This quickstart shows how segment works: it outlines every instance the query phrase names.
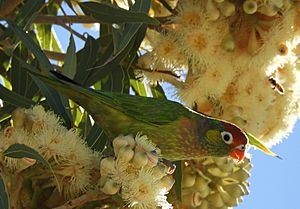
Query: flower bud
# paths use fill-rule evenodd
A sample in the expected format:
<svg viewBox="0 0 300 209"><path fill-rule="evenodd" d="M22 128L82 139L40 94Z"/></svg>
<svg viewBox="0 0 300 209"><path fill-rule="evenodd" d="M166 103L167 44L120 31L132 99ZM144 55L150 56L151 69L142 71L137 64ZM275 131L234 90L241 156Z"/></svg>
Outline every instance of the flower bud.
<svg viewBox="0 0 300 209"><path fill-rule="evenodd" d="M102 187L102 191L106 194L113 195L117 193L120 189L120 187L117 183L112 180L107 180L105 183L103 189Z"/></svg>
<svg viewBox="0 0 300 209"><path fill-rule="evenodd" d="M25 115L25 110L22 108L18 108L12 112L12 116L13 126L17 128L22 128L24 127Z"/></svg>
<svg viewBox="0 0 300 209"><path fill-rule="evenodd" d="M206 170L212 175L218 177L224 177L228 176L228 173L227 172L223 172L220 168L215 166L216 167L211 167Z"/></svg>
<svg viewBox="0 0 300 209"><path fill-rule="evenodd" d="M132 162L136 167L140 168L145 166L148 162L149 161L146 153L142 152L136 152L135 151L134 156L132 160Z"/></svg>
<svg viewBox="0 0 300 209"><path fill-rule="evenodd" d="M224 204L224 202L221 196L218 192L217 192L210 194L207 198L207 199L210 204L211 205L218 208L223 206Z"/></svg>
<svg viewBox="0 0 300 209"><path fill-rule="evenodd" d="M228 52L233 52L235 49L235 41L232 35L231 34L227 34L223 39L221 45L222 48Z"/></svg>
<svg viewBox="0 0 300 209"><path fill-rule="evenodd" d="M182 187L192 187L195 183L196 178L196 174L190 173L184 173L183 176L182 181L181 183Z"/></svg>
<svg viewBox="0 0 300 209"><path fill-rule="evenodd" d="M237 171L228 176L228 178L232 178L238 180L240 182L242 182L246 180L250 177L250 174L246 169L242 168Z"/></svg>
<svg viewBox="0 0 300 209"><path fill-rule="evenodd" d="M129 162L133 157L134 156L134 152L131 148L130 145L125 145L127 146L122 146L119 151L118 153L118 157L117 155L118 159L119 159L125 162Z"/></svg>
<svg viewBox="0 0 300 209"><path fill-rule="evenodd" d="M232 196L226 191L224 189L222 186L218 185L217 188L219 192L219 193L223 200L226 205L230 207L234 207L238 205L238 202L236 198Z"/></svg>
<svg viewBox="0 0 300 209"><path fill-rule="evenodd" d="M226 17L232 16L235 12L235 5L232 3L228 1L225 1L220 4L220 9L223 15Z"/></svg>
<svg viewBox="0 0 300 209"><path fill-rule="evenodd" d="M126 141L124 136L122 135L119 136L113 140L113 146L115 155L117 156L121 147L128 145L128 142Z"/></svg>
<svg viewBox="0 0 300 209"><path fill-rule="evenodd" d="M256 1L252 0L246 0L243 4L243 9L245 13L250 14L254 14L257 10L257 5Z"/></svg>
<svg viewBox="0 0 300 209"><path fill-rule="evenodd" d="M170 191L173 186L175 182L175 179L171 176L173 175L167 175L163 177L160 181L162 187L166 189L166 191Z"/></svg>
<svg viewBox="0 0 300 209"><path fill-rule="evenodd" d="M167 171L168 169L165 165L161 164L156 165L158 166L153 167L152 172L153 172L153 176L154 176L158 179L160 179L166 175L167 175Z"/></svg>
<svg viewBox="0 0 300 209"><path fill-rule="evenodd" d="M209 19L209 20L214 21L218 19L220 15L220 13L218 9L217 9L212 1L213 0L208 0L206 6L206 13Z"/></svg>
<svg viewBox="0 0 300 209"><path fill-rule="evenodd" d="M108 158L103 158L100 163L100 171L101 175L107 175L105 174L109 173L114 170L115 161L114 161L113 157L106 157Z"/></svg>

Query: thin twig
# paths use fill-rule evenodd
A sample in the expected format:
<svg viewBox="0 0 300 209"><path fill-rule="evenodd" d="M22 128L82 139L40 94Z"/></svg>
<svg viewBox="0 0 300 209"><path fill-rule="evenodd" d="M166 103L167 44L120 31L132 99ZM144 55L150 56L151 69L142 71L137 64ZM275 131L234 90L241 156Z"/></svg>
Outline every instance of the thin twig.
<svg viewBox="0 0 300 209"><path fill-rule="evenodd" d="M4 2L0 8L0 17L4 17L8 15L12 12L13 12L16 7L21 3L24 1L22 0L6 0L8 1L4 1Z"/></svg>
<svg viewBox="0 0 300 209"><path fill-rule="evenodd" d="M73 34L85 42L87 41L86 37L83 35L72 29L71 27L64 24L60 24L60 26L64 28L69 31L69 32Z"/></svg>
<svg viewBox="0 0 300 209"><path fill-rule="evenodd" d="M148 68L144 68L140 66L136 65L134 67L139 70L149 72L158 72L163 74L170 75L178 79L181 77L179 76L173 72L172 71L168 71L156 69L152 70Z"/></svg>
<svg viewBox="0 0 300 209"><path fill-rule="evenodd" d="M39 15L34 19L34 23L43 24L53 24L72 23L80 23L84 24L91 23L99 23L100 21L93 18L89 16L78 16L74 15L64 16L44 15Z"/></svg>
<svg viewBox="0 0 300 209"><path fill-rule="evenodd" d="M63 53L46 50L43 50L44 54L50 59L51 59L59 61L64 61L65 59L65 54Z"/></svg>

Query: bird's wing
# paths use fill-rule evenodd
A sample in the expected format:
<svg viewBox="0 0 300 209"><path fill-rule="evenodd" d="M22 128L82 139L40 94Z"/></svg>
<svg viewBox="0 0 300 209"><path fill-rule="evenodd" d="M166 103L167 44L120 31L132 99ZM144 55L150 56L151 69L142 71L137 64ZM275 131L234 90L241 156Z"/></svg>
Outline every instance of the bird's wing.
<svg viewBox="0 0 300 209"><path fill-rule="evenodd" d="M182 117L188 116L190 114L190 110L184 107L182 104L172 101L161 98L153 98L145 97L114 93L110 92L103 92L101 91L98 93L110 96L115 106L115 108L129 116L141 121L147 122L159 125L170 123Z"/></svg>

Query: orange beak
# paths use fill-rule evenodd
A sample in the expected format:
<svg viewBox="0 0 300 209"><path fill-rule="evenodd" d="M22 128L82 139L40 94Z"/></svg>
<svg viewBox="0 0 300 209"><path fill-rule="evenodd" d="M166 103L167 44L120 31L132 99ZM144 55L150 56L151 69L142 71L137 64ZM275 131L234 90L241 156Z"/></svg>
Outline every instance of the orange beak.
<svg viewBox="0 0 300 209"><path fill-rule="evenodd" d="M242 159L243 160L245 152L241 150L237 149L235 149L231 151L230 154L231 157L238 160L239 163Z"/></svg>

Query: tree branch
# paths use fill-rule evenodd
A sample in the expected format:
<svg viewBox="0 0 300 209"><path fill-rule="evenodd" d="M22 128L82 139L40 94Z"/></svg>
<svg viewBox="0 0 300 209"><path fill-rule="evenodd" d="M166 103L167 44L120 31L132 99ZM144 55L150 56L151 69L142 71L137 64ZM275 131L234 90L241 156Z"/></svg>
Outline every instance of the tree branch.
<svg viewBox="0 0 300 209"><path fill-rule="evenodd" d="M0 17L4 17L10 14L19 4L23 2L23 0L7 0L6 2L5 0L2 6L0 6Z"/></svg>
<svg viewBox="0 0 300 209"><path fill-rule="evenodd" d="M89 16L78 16L74 15L64 16L40 15L36 17L33 22L39 24L57 24L59 25L67 23L80 23L84 24L91 23L99 23L99 20L97 20Z"/></svg>

